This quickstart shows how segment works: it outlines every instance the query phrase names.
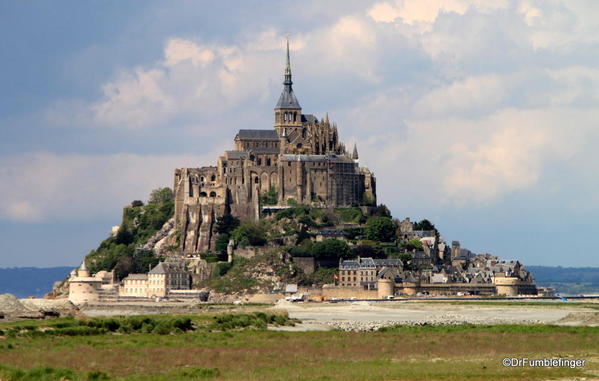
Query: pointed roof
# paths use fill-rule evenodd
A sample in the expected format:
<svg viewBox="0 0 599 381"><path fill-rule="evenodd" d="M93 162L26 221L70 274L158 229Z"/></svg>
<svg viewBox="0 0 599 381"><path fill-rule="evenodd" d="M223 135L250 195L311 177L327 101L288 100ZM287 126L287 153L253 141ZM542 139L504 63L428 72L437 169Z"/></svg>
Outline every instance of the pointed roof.
<svg viewBox="0 0 599 381"><path fill-rule="evenodd" d="M88 270L87 269L85 262L85 260L83 260L79 268L79 270L84 271Z"/></svg>
<svg viewBox="0 0 599 381"><path fill-rule="evenodd" d="M165 274L166 272L166 270L163 265L163 262L159 262L153 269L149 271L149 274Z"/></svg>
<svg viewBox="0 0 599 381"><path fill-rule="evenodd" d="M290 64L289 45L289 41L287 40L287 58L284 77L284 86L283 90L275 107L275 109L294 109L301 110L301 107L293 91L292 86L292 77Z"/></svg>
<svg viewBox="0 0 599 381"><path fill-rule="evenodd" d="M355 142L354 145L352 156L351 158L355 160L358 160L359 158L357 148L357 146Z"/></svg>

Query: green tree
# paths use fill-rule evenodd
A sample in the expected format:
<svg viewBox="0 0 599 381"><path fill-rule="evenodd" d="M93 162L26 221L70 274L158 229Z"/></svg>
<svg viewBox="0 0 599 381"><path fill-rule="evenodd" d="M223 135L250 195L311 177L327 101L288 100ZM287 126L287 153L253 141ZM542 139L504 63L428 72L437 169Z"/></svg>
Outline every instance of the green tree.
<svg viewBox="0 0 599 381"><path fill-rule="evenodd" d="M236 217L228 213L222 216L217 218L216 227L215 229L218 234L222 234L229 233L240 225L240 220Z"/></svg>
<svg viewBox="0 0 599 381"><path fill-rule="evenodd" d="M232 231L231 236L235 241L237 243L243 246L251 245L252 246L263 246L266 242L266 232L263 226L257 223L249 222L243 222L237 228Z"/></svg>
<svg viewBox="0 0 599 381"><path fill-rule="evenodd" d="M372 258L387 258L385 251L378 245L373 245L363 244L357 246L353 249L353 253L355 257Z"/></svg>
<svg viewBox="0 0 599 381"><path fill-rule="evenodd" d="M391 242L395 240L397 232L397 227L395 223L390 218L386 217L371 217L367 222L365 230L365 235L368 240L383 242Z"/></svg>
<svg viewBox="0 0 599 381"><path fill-rule="evenodd" d="M163 188L158 188L153 190L150 194L150 196L148 202L151 203L164 203L168 202L173 201L173 193L171 189L167 187Z"/></svg>
<svg viewBox="0 0 599 381"><path fill-rule="evenodd" d="M400 255L399 258L402 262L405 270L411 270L412 259L413 259L412 255L408 253L404 253Z"/></svg>
<svg viewBox="0 0 599 381"><path fill-rule="evenodd" d="M346 259L352 257L352 252L350 248L346 242L340 240L334 239L327 239L320 242L314 242L310 248L311 255L318 259Z"/></svg>
<svg viewBox="0 0 599 381"><path fill-rule="evenodd" d="M228 254L227 253L227 249L230 238L230 235L226 233L221 233L218 237L215 243L215 248L218 253L222 255Z"/></svg>
<svg viewBox="0 0 599 381"><path fill-rule="evenodd" d="M414 224L414 230L422 230L427 231L436 230L435 226L429 220L425 219L422 220Z"/></svg>
<svg viewBox="0 0 599 381"><path fill-rule="evenodd" d="M391 213L389 209L383 204L379 205L378 205L373 212L373 216L382 217L386 217L391 218Z"/></svg>

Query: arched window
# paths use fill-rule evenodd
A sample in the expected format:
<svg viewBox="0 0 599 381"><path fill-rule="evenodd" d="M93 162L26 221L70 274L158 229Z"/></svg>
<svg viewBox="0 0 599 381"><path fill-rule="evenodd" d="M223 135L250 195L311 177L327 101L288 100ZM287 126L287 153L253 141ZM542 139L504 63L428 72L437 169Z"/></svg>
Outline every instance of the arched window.
<svg viewBox="0 0 599 381"><path fill-rule="evenodd" d="M210 197L216 197L216 192L212 191L211 193L210 191Z"/></svg>
<svg viewBox="0 0 599 381"><path fill-rule="evenodd" d="M271 166L271 160L272 159L268 158L266 160L266 166Z"/></svg>
<svg viewBox="0 0 599 381"><path fill-rule="evenodd" d="M302 143L299 143L296 145L297 149L301 149L302 147Z"/></svg>
<svg viewBox="0 0 599 381"><path fill-rule="evenodd" d="M262 161L259 157L257 160L257 165L260 166L262 165Z"/></svg>
<svg viewBox="0 0 599 381"><path fill-rule="evenodd" d="M200 197L207 197L207 193L205 192L200 192Z"/></svg>
<svg viewBox="0 0 599 381"><path fill-rule="evenodd" d="M204 176L201 176L200 178L201 182L204 182L205 180Z"/></svg>
<svg viewBox="0 0 599 381"><path fill-rule="evenodd" d="M211 181L215 181L216 180L216 176L214 175L215 174L211 175Z"/></svg>
<svg viewBox="0 0 599 381"><path fill-rule="evenodd" d="M257 185L259 183L259 179L257 176L254 181Z"/></svg>

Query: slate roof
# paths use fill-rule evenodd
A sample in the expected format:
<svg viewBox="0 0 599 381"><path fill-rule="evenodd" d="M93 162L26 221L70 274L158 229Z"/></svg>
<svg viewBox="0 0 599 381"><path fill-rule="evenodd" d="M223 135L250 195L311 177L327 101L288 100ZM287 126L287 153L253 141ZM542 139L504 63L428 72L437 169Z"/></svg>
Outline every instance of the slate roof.
<svg viewBox="0 0 599 381"><path fill-rule="evenodd" d="M293 109L300 110L301 107L290 85L285 85L283 90L275 107L275 109Z"/></svg>
<svg viewBox="0 0 599 381"><path fill-rule="evenodd" d="M227 158L230 160L240 159L245 158L248 156L248 153L244 151L226 151Z"/></svg>
<svg viewBox="0 0 599 381"><path fill-rule="evenodd" d="M280 151L280 149L275 147L253 147L255 148L251 148L251 151L258 154L262 153L271 154L276 153L277 155Z"/></svg>
<svg viewBox="0 0 599 381"><path fill-rule="evenodd" d="M317 123L318 121L318 120L314 115L310 114L302 114L302 122Z"/></svg>
<svg viewBox="0 0 599 381"><path fill-rule="evenodd" d="M165 274L166 272L166 271L162 262L159 262L159 264L149 271L149 274Z"/></svg>
<svg viewBox="0 0 599 381"><path fill-rule="evenodd" d="M373 259L374 263L378 266L393 267L403 267L403 262L399 259Z"/></svg>
<svg viewBox="0 0 599 381"><path fill-rule="evenodd" d="M278 140L279 138L277 132L273 129L264 130L250 129L240 129L237 135L240 139L269 139Z"/></svg>
<svg viewBox="0 0 599 381"><path fill-rule="evenodd" d="M148 275L146 274L130 274L123 280L146 280L148 279Z"/></svg>

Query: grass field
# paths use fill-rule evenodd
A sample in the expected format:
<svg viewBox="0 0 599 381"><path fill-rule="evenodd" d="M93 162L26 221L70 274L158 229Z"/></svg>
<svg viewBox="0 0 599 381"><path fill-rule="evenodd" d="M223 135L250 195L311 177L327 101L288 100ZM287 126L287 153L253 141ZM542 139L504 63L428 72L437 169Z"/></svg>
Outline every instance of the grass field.
<svg viewBox="0 0 599 381"><path fill-rule="evenodd" d="M38 321L24 321L0 324L0 380L221 380L523 380L545 380L586 378L591 379L599 374L599 328L532 325L391 327L378 332L360 333L332 331L322 332L285 332L266 330L265 326L294 324L282 314L235 314L179 316L156 316L108 319L61 319ZM584 368L504 368L501 362L504 357L526 357L533 358L558 357L588 360Z"/></svg>

